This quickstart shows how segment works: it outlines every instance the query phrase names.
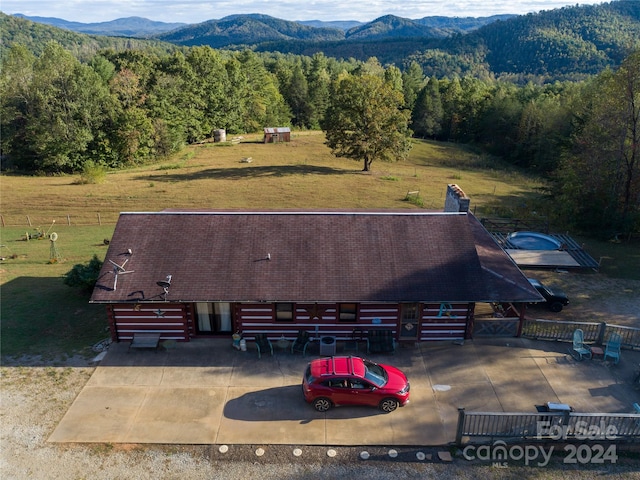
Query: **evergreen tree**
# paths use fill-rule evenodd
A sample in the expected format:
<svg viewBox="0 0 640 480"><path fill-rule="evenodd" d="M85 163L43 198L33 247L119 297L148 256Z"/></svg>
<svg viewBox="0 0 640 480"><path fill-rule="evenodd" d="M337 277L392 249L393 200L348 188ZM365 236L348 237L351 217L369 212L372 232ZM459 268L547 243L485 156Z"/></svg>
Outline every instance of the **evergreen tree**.
<svg viewBox="0 0 640 480"><path fill-rule="evenodd" d="M422 68L419 63L412 61L406 71L402 73L403 87L404 98L406 107L413 110L417 98L419 93L425 85L425 80Z"/></svg>
<svg viewBox="0 0 640 480"><path fill-rule="evenodd" d="M412 114L412 129L418 137L425 138L434 138L438 136L442 130L443 110L438 81L435 77L431 77L426 86L421 89L418 95Z"/></svg>
<svg viewBox="0 0 640 480"><path fill-rule="evenodd" d="M458 76L452 80L443 82L441 96L444 111L443 118L443 124L442 138L451 141L457 141L460 137L460 126L462 122L463 114L463 92Z"/></svg>
<svg viewBox="0 0 640 480"><path fill-rule="evenodd" d="M402 73L398 68L394 66L390 66L385 70L384 75L385 82L391 86L391 87L400 92L403 92L403 84Z"/></svg>
<svg viewBox="0 0 640 480"><path fill-rule="evenodd" d="M226 86L228 80L223 60L220 53L209 47L193 47L186 56L186 60L190 67L190 71L193 72L192 83L189 90L193 100L197 100L194 105L202 105L202 114L198 128L198 137L194 140L201 140L211 135L213 130L224 127L225 120L222 108Z"/></svg>
<svg viewBox="0 0 640 480"><path fill-rule="evenodd" d="M323 118L327 109L329 101L329 95L331 80L328 64L328 59L321 52L313 55L309 68L308 81L309 100L312 106L311 115L309 119L309 128L320 128L321 119Z"/></svg>
<svg viewBox="0 0 640 480"><path fill-rule="evenodd" d="M288 84L284 90L283 94L292 112L292 121L294 125L305 128L311 127L312 108L309 99L308 83L300 65L296 65L294 68Z"/></svg>

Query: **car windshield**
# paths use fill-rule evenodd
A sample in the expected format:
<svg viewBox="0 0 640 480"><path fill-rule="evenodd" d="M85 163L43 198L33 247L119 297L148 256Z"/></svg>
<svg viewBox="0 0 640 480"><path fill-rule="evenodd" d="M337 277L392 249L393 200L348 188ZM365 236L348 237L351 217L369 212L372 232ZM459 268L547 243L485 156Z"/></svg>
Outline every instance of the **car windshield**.
<svg viewBox="0 0 640 480"><path fill-rule="evenodd" d="M384 386L388 380L388 376L386 371L379 365L368 361L364 362L365 369L365 373L364 375L367 380L379 388Z"/></svg>

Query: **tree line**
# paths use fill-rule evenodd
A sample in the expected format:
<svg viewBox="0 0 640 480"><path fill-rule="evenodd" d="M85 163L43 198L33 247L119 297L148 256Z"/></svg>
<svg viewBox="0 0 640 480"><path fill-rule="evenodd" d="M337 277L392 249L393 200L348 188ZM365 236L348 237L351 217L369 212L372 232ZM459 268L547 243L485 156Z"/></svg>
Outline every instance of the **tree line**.
<svg viewBox="0 0 640 480"><path fill-rule="evenodd" d="M362 159L366 170L374 159L392 160L408 153L408 136L475 145L518 166L548 177L561 214L583 229L609 233L640 231L640 170L637 151L640 144L640 52L631 53L617 70L607 70L587 80L524 85L469 76L440 77L426 74L418 62L412 62L404 69L382 65L375 57L365 61L339 60L317 53L311 56L243 51L218 51L206 46L165 53L140 50L102 50L83 62L55 42L49 42L38 56L18 44L4 54L0 79L2 164L25 172L68 173L82 171L88 164L116 168L154 161L180 150L184 145L207 140L215 129L225 129L230 135L258 131L270 125L330 131L328 145L337 155ZM366 130L368 139L384 140L387 145L374 145L352 135ZM374 106L380 111L367 117Z"/></svg>

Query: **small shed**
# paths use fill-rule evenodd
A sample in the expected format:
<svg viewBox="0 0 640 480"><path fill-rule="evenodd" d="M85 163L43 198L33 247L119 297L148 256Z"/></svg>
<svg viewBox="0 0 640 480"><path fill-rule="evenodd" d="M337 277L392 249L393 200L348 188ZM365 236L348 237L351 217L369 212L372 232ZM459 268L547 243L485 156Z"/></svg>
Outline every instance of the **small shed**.
<svg viewBox="0 0 640 480"><path fill-rule="evenodd" d="M291 131L289 127L269 127L264 129L264 135L263 142L267 143L290 142L291 136Z"/></svg>

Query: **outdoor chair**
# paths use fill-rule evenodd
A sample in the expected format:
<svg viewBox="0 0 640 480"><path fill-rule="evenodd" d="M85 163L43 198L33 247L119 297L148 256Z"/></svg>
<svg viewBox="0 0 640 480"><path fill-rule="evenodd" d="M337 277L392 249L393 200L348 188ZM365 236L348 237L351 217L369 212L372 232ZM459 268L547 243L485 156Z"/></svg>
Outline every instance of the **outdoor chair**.
<svg viewBox="0 0 640 480"><path fill-rule="evenodd" d="M608 342L606 343L606 347L603 359L605 360L609 357L613 359L614 364L617 364L619 362L621 354L621 345L622 341L620 335L616 333L612 333L609 338Z"/></svg>
<svg viewBox="0 0 640 480"><path fill-rule="evenodd" d="M363 338L363 332L360 328L355 328L352 332L351 337L345 341L344 350L353 350L357 352L359 347L358 344Z"/></svg>
<svg viewBox="0 0 640 480"><path fill-rule="evenodd" d="M270 352L271 356L273 356L273 347L271 341L267 338L266 334L255 334L255 341L257 348L259 358L261 358L262 353Z"/></svg>
<svg viewBox="0 0 640 480"><path fill-rule="evenodd" d="M392 330L369 330L367 337L367 353L395 353L395 340Z"/></svg>
<svg viewBox="0 0 640 480"><path fill-rule="evenodd" d="M304 357L306 354L306 350L310 340L310 336L308 331L303 330L299 330L297 338L293 342L291 346L291 353L302 353Z"/></svg>
<svg viewBox="0 0 640 480"><path fill-rule="evenodd" d="M573 334L573 343L570 352L573 357L577 360L580 361L586 358L592 358L592 353L589 347L584 344L584 334L582 329L576 329Z"/></svg>

